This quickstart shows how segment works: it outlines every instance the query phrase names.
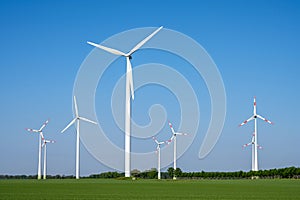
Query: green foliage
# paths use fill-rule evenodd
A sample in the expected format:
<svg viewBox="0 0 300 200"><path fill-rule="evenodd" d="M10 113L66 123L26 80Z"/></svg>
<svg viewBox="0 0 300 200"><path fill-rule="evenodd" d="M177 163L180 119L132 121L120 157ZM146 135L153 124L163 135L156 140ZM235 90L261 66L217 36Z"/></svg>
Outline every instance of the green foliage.
<svg viewBox="0 0 300 200"><path fill-rule="evenodd" d="M283 178L300 178L300 168L290 167L287 168L279 169L262 170L256 171L242 172L244 171L230 172L203 172L205 171L197 172L183 172L180 177L187 178L211 179L248 179L255 178L257 177L266 179Z"/></svg>
<svg viewBox="0 0 300 200"><path fill-rule="evenodd" d="M157 171L154 167L153 169L147 170L136 175L136 177L146 179L156 179L157 177Z"/></svg>
<svg viewBox="0 0 300 200"><path fill-rule="evenodd" d="M103 172L105 173L98 174L94 174L89 176L89 178L113 178L124 177L124 173L112 172Z"/></svg>
<svg viewBox="0 0 300 200"><path fill-rule="evenodd" d="M180 168L176 168L174 172L176 178L177 177L181 177L182 175L182 170Z"/></svg>
<svg viewBox="0 0 300 200"><path fill-rule="evenodd" d="M287 178L291 178L300 179L300 168L293 167L289 167L280 169L276 169L253 171L245 172L241 171L233 172L203 172L205 171L197 172L183 172L179 167L175 170L171 167L165 172L161 172L161 179L172 179L174 174L177 178L186 179L250 179L257 178L270 179ZM132 170L132 176L136 178L149 179L157 179L157 171L154 167L152 169L141 172L138 170ZM93 178L114 179L124 177L125 173L113 172L106 172L98 174L93 174L88 177L81 177L84 178ZM31 176L23 175L17 175L13 176L9 175L0 175L0 179L36 179L38 175L29 175ZM48 175L46 179L74 179L74 176L57 175L53 176Z"/></svg>
<svg viewBox="0 0 300 200"><path fill-rule="evenodd" d="M171 167L170 168L169 167L167 171L169 176L169 177L173 177L174 175L174 169L175 168Z"/></svg>

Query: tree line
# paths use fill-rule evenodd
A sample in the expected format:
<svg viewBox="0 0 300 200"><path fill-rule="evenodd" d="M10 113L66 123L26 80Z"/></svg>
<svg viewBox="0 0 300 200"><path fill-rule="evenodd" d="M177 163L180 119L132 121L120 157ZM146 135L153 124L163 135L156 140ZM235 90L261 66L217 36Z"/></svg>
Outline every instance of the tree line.
<svg viewBox="0 0 300 200"><path fill-rule="evenodd" d="M174 170L171 166L166 172L161 172L161 179L172 179L174 174L179 179L241 179L266 178L270 179L277 178L289 178L300 179L300 168L292 167L288 167L284 168L254 171L244 172L245 171L227 172L207 172L203 171L199 172L184 172L179 168ZM133 178L148 179L157 179L157 170L154 168L142 172L138 170L132 170L131 174ZM83 177L81 178L95 178L112 179L110 178L117 179L123 179L125 173L113 172L105 172L98 174L93 174L89 176ZM37 175L0 175L0 179L37 179ZM47 179L73 179L76 177L72 175L65 176L64 175L47 175Z"/></svg>

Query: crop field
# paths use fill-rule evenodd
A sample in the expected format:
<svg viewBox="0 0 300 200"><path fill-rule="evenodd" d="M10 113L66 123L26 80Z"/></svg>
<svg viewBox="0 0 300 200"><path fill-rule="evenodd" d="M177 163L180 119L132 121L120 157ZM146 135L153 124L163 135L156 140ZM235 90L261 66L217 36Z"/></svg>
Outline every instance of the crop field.
<svg viewBox="0 0 300 200"><path fill-rule="evenodd" d="M300 180L278 180L273 179L265 180L179 180L175 181L171 180L126 180L104 179L82 179L78 180L66 179L58 180L51 179L47 180L0 180L0 199L87 199L143 199L141 200L151 199L231 199L300 199Z"/></svg>

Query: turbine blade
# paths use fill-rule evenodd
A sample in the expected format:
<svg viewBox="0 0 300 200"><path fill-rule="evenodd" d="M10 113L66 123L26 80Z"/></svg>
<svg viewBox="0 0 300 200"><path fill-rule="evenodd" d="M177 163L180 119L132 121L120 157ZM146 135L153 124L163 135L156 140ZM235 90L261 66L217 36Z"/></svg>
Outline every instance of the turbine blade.
<svg viewBox="0 0 300 200"><path fill-rule="evenodd" d="M74 124L77 118L74 118L61 132L62 133L66 131L64 130L66 130L73 124Z"/></svg>
<svg viewBox="0 0 300 200"><path fill-rule="evenodd" d="M172 135L172 137L168 140L165 142L168 144L170 144L173 140L175 136L176 135Z"/></svg>
<svg viewBox="0 0 300 200"><path fill-rule="evenodd" d="M97 123L93 121L83 117L79 117L79 119L84 121L89 122L94 124L98 124Z"/></svg>
<svg viewBox="0 0 300 200"><path fill-rule="evenodd" d="M27 131L32 132L37 132L38 134L39 130L38 130L27 128L26 128Z"/></svg>
<svg viewBox="0 0 300 200"><path fill-rule="evenodd" d="M45 140L42 132L40 132L40 136L42 140Z"/></svg>
<svg viewBox="0 0 300 200"><path fill-rule="evenodd" d="M46 140L43 142L48 143L55 143L55 141L53 140Z"/></svg>
<svg viewBox="0 0 300 200"><path fill-rule="evenodd" d="M126 54L118 50L111 48L107 47L97 44L88 41L87 43L93 46L101 49L116 55L126 56Z"/></svg>
<svg viewBox="0 0 300 200"><path fill-rule="evenodd" d="M136 45L128 54L129 55L133 54L133 53L139 49L141 47L148 41L164 27L162 26L157 29L147 37Z"/></svg>
<svg viewBox="0 0 300 200"><path fill-rule="evenodd" d="M254 119L254 116L251 117L243 122L244 123L242 123L238 126L242 126L248 122Z"/></svg>
<svg viewBox="0 0 300 200"><path fill-rule="evenodd" d="M78 108L76 98L74 95L73 100L74 98L74 103L75 113L76 117L80 116L78 114Z"/></svg>
<svg viewBox="0 0 300 200"><path fill-rule="evenodd" d="M158 140L154 137L151 138L155 141L155 143L159 144Z"/></svg>
<svg viewBox="0 0 300 200"><path fill-rule="evenodd" d="M244 148L251 145L253 143L251 142L247 144L244 144L243 147Z"/></svg>
<svg viewBox="0 0 300 200"><path fill-rule="evenodd" d="M131 93L131 96L134 101L134 96L133 81L132 68L131 64L130 59L129 57L126 57L127 68L127 72L126 76L128 76L129 81L129 85Z"/></svg>
<svg viewBox="0 0 300 200"><path fill-rule="evenodd" d="M253 108L253 114L256 115L256 97L254 95Z"/></svg>
<svg viewBox="0 0 300 200"><path fill-rule="evenodd" d="M169 126L174 136L175 132L172 125L170 121L168 122L169 124Z"/></svg>
<svg viewBox="0 0 300 200"><path fill-rule="evenodd" d="M259 115L256 116L261 119L270 124L274 124L272 122L263 117Z"/></svg>
<svg viewBox="0 0 300 200"><path fill-rule="evenodd" d="M179 135L187 136L189 134L183 133L176 132L176 133L174 134Z"/></svg>
<svg viewBox="0 0 300 200"><path fill-rule="evenodd" d="M260 149L263 149L263 147L259 145L256 146Z"/></svg>
<svg viewBox="0 0 300 200"><path fill-rule="evenodd" d="M39 131L42 131L49 122L49 120L46 120L44 124L40 127Z"/></svg>

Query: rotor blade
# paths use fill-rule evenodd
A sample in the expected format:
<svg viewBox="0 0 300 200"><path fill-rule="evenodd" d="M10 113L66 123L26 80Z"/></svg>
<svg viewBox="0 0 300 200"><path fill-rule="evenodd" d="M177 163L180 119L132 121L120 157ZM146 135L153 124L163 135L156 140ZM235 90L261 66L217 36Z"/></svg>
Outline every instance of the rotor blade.
<svg viewBox="0 0 300 200"><path fill-rule="evenodd" d="M43 142L42 145L43 148L46 144L46 142Z"/></svg>
<svg viewBox="0 0 300 200"><path fill-rule="evenodd" d="M40 132L40 136L43 141L44 139L44 137L42 132Z"/></svg>
<svg viewBox="0 0 300 200"><path fill-rule="evenodd" d="M263 149L263 147L259 145L256 146L260 149Z"/></svg>
<svg viewBox="0 0 300 200"><path fill-rule="evenodd" d="M244 144L243 147L244 148L252 144L252 142L251 142L247 144Z"/></svg>
<svg viewBox="0 0 300 200"><path fill-rule="evenodd" d="M133 54L135 51L136 51L148 41L164 27L162 26L157 29L151 34L143 40L136 45L128 54L129 55Z"/></svg>
<svg viewBox="0 0 300 200"><path fill-rule="evenodd" d="M55 141L53 140L45 140L45 143L55 143Z"/></svg>
<svg viewBox="0 0 300 200"><path fill-rule="evenodd" d="M255 141L255 133L253 133L252 136L252 140L251 140L253 144Z"/></svg>
<svg viewBox="0 0 300 200"><path fill-rule="evenodd" d="M88 41L87 43L93 46L101 49L116 55L119 55L126 56L126 54L118 50L107 47L97 44Z"/></svg>
<svg viewBox="0 0 300 200"><path fill-rule="evenodd" d="M179 133L177 132L174 134L178 135L182 135L187 136L189 134L183 133Z"/></svg>
<svg viewBox="0 0 300 200"><path fill-rule="evenodd" d="M154 137L152 137L153 140L158 144L159 144L158 140Z"/></svg>
<svg viewBox="0 0 300 200"><path fill-rule="evenodd" d="M83 117L79 117L79 119L84 121L89 122L94 124L98 124L97 123L93 121Z"/></svg>
<svg viewBox="0 0 300 200"><path fill-rule="evenodd" d="M74 103L75 113L76 117L80 116L78 114L78 108L76 98L74 95L73 100L74 98Z"/></svg>
<svg viewBox="0 0 300 200"><path fill-rule="evenodd" d="M254 119L253 115L252 117L251 117L243 122L244 123L242 123L238 126L242 126L248 122Z"/></svg>
<svg viewBox="0 0 300 200"><path fill-rule="evenodd" d="M74 123L75 123L75 122L77 118L74 118L61 132L62 133L67 129Z"/></svg>
<svg viewBox="0 0 300 200"><path fill-rule="evenodd" d="M173 134L175 134L175 132L172 125L170 121L167 123L169 123L169 127L170 127Z"/></svg>
<svg viewBox="0 0 300 200"><path fill-rule="evenodd" d="M49 120L45 120L47 121L43 124L39 130L40 131L42 131L44 128L49 122Z"/></svg>
<svg viewBox="0 0 300 200"><path fill-rule="evenodd" d="M274 124L272 122L263 117L259 115L256 116L261 119L270 124Z"/></svg>
<svg viewBox="0 0 300 200"><path fill-rule="evenodd" d="M39 132L39 130L32 129L28 128L26 128L27 131L32 132Z"/></svg>
<svg viewBox="0 0 300 200"><path fill-rule="evenodd" d="M175 136L173 134L172 137L168 140L165 142L168 144L170 144L173 140Z"/></svg>
<svg viewBox="0 0 300 200"><path fill-rule="evenodd" d="M254 110L253 108L253 114L256 115L256 97L254 95L254 101L253 106Z"/></svg>
<svg viewBox="0 0 300 200"><path fill-rule="evenodd" d="M126 57L127 68L127 72L126 76L128 76L129 81L129 85L131 93L131 96L134 101L134 96L133 81L132 68L131 64L130 59L129 57Z"/></svg>

